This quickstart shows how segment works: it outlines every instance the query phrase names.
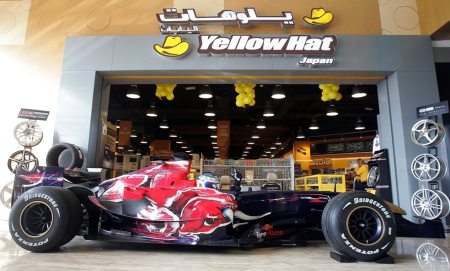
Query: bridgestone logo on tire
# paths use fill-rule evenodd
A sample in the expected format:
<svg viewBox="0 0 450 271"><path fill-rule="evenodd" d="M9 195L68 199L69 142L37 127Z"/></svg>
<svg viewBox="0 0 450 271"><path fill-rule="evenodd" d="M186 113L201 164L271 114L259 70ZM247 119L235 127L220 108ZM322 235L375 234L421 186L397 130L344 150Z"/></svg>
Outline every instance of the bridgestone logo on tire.
<svg viewBox="0 0 450 271"><path fill-rule="evenodd" d="M386 208L379 202L375 200L367 198L354 198L354 202L355 204L362 203L366 203L374 205L376 207L382 211L386 218L391 218L391 216Z"/></svg>
<svg viewBox="0 0 450 271"><path fill-rule="evenodd" d="M58 205L54 199L50 196L46 194L40 193L33 193L35 194L26 195L24 198L24 200L25 202L31 199L36 198L41 198L49 202L54 208L58 208Z"/></svg>

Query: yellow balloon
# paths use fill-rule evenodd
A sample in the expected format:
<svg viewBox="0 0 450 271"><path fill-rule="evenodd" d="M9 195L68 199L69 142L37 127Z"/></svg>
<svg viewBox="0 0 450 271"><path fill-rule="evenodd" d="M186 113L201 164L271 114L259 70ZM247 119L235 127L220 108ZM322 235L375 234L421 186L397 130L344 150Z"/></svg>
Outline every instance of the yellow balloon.
<svg viewBox="0 0 450 271"><path fill-rule="evenodd" d="M337 92L339 89L340 88L339 85L334 84L334 86L333 84L331 89L333 90L331 91Z"/></svg>
<svg viewBox="0 0 450 271"><path fill-rule="evenodd" d="M337 95L335 99L337 100L335 101L340 101L342 98L342 94L341 93L337 93Z"/></svg>
<svg viewBox="0 0 450 271"><path fill-rule="evenodd" d="M254 101L256 100L252 99L249 104L250 106L254 106L256 102Z"/></svg>
<svg viewBox="0 0 450 271"><path fill-rule="evenodd" d="M174 99L174 95L175 94L171 93L166 96L167 100L169 100L170 101Z"/></svg>
<svg viewBox="0 0 450 271"><path fill-rule="evenodd" d="M327 95L328 98L331 99L335 99L337 95L336 92L329 92Z"/></svg>
<svg viewBox="0 0 450 271"><path fill-rule="evenodd" d="M245 97L243 101L244 101L245 104L250 104L250 103L252 99L248 96L246 97Z"/></svg>
<svg viewBox="0 0 450 271"><path fill-rule="evenodd" d="M322 95L321 100L324 102L328 101L328 97L324 95Z"/></svg>
<svg viewBox="0 0 450 271"><path fill-rule="evenodd" d="M255 93L252 93L248 95L251 99L254 99L255 97Z"/></svg>
<svg viewBox="0 0 450 271"><path fill-rule="evenodd" d="M241 107L243 107L244 106L244 102L240 100L237 100L236 102L236 106Z"/></svg>

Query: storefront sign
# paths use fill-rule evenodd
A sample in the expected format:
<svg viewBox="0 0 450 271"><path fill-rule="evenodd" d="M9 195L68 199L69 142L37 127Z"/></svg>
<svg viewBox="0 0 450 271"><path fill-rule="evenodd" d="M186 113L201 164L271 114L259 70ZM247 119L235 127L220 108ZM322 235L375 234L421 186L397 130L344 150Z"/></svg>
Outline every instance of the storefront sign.
<svg viewBox="0 0 450 271"><path fill-rule="evenodd" d="M30 119L35 120L41 120L46 121L48 117L49 113L49 111L37 110L31 109L27 109L21 108L19 112L18 118Z"/></svg>
<svg viewBox="0 0 450 271"><path fill-rule="evenodd" d="M320 56L326 55L333 56L337 43L337 38L334 36L313 37L308 35L292 35L288 37L257 37L250 35L235 35L228 37L224 37L217 35L200 35L198 53L203 54L281 54L299 54L303 55L302 59L297 64L315 67L318 66L331 65L335 62L333 57L329 57L325 58Z"/></svg>
<svg viewBox="0 0 450 271"><path fill-rule="evenodd" d="M244 8L244 12L236 12L229 10L223 10L218 13L217 16L209 16L203 17L197 16L195 9L190 8L188 9L183 9L183 13L178 13L176 8L169 8L163 9L163 14L157 14L158 21L162 24L160 30L162 34L187 33L199 33L197 25L206 24L238 24L240 27L254 24L271 23L279 24L284 28L295 27L294 17L292 13L283 11L281 16L261 16L257 15L255 8ZM186 28L186 25L191 26Z"/></svg>
<svg viewBox="0 0 450 271"><path fill-rule="evenodd" d="M417 118L422 118L426 117L431 116L441 115L449 113L449 108L448 101L443 101L443 102L427 105L419 107L416 108L417 116Z"/></svg>

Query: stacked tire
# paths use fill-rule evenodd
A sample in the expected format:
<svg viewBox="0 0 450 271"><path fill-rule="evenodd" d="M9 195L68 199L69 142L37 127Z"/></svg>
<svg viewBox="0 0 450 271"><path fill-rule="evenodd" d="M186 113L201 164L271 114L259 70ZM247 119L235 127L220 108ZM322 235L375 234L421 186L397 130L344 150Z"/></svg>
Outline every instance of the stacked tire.
<svg viewBox="0 0 450 271"><path fill-rule="evenodd" d="M63 167L67 169L81 168L83 164L84 160L84 156L82 150L77 146L73 144L67 143L60 143L55 145L48 151L46 159L47 166L56 166Z"/></svg>

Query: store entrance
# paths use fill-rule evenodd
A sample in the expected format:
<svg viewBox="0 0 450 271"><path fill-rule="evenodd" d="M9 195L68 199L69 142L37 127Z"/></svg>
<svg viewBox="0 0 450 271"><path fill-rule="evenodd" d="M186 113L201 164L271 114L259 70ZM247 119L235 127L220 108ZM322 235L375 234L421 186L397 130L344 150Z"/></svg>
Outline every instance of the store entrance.
<svg viewBox="0 0 450 271"><path fill-rule="evenodd" d="M324 190L342 192L353 188L354 175L350 171L355 168L357 159L369 160L372 153L372 143L377 131L378 100L376 85L340 85L338 90L334 86L336 96L331 95L333 99L324 98L318 84L254 84L251 91L241 91L245 98L238 98L238 93L234 84L179 84L171 86L152 84L126 84L110 85L107 121L112 129L119 128L114 145L106 144L104 167L110 168L115 176L144 167L152 160L169 159L172 152L188 152L192 158L192 171L196 177L209 172L218 179L225 179L232 167L237 167L244 176L243 191L260 189L269 184L274 184L273 189ZM129 129L129 135L125 135L124 129ZM366 93L358 97L355 92ZM165 94L160 100L156 95ZM243 102L249 105L238 107Z"/></svg>

